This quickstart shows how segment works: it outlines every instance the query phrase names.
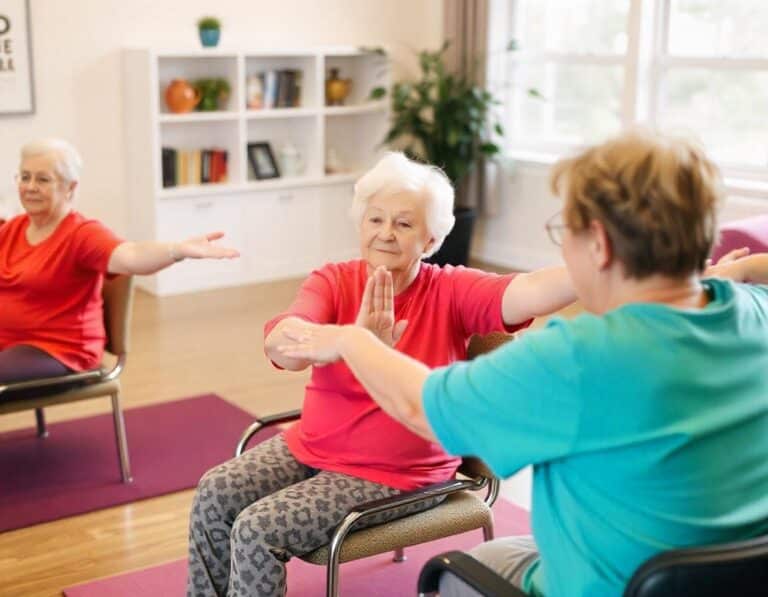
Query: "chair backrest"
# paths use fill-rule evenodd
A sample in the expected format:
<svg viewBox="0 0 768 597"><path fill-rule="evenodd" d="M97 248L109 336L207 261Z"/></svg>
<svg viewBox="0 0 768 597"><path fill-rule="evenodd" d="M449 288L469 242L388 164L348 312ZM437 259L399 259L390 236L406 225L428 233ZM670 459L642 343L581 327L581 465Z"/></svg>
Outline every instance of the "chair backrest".
<svg viewBox="0 0 768 597"><path fill-rule="evenodd" d="M635 572L624 593L624 597L659 597L673 595L695 595L699 597L719 597L725 595L737 595L741 597L756 597L768 594L768 535L755 539L712 546L671 550L652 557Z"/></svg>
<svg viewBox="0 0 768 597"><path fill-rule="evenodd" d="M467 356L469 360L475 358L476 356L490 352L514 338L514 335L503 332L492 332L485 335L473 335L470 340L467 350Z"/></svg>
<svg viewBox="0 0 768 597"><path fill-rule="evenodd" d="M119 275L109 279L105 279L102 291L104 318L104 322L107 339L106 350L115 355L127 354L129 346L129 336L133 297L133 276Z"/></svg>

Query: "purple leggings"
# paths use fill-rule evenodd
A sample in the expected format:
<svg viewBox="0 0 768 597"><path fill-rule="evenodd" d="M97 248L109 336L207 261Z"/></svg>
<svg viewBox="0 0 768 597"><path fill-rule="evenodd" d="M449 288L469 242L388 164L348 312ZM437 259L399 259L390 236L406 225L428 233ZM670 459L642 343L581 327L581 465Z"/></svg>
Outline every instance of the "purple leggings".
<svg viewBox="0 0 768 597"><path fill-rule="evenodd" d="M26 345L15 345L0 351L0 383L19 381L70 374L71 370L56 359L45 352L32 346Z"/></svg>

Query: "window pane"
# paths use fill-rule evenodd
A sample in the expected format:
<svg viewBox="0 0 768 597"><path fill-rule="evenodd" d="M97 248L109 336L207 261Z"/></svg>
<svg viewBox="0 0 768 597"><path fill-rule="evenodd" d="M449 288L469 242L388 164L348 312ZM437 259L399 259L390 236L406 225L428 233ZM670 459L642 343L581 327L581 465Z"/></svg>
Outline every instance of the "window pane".
<svg viewBox="0 0 768 597"><path fill-rule="evenodd" d="M722 163L764 167L768 165L768 73L761 71L715 71L697 68L681 68L668 71L662 81L662 94L659 115L659 123L662 128L674 131L693 131L704 142L711 156Z"/></svg>
<svg viewBox="0 0 768 597"><path fill-rule="evenodd" d="M544 143L557 143L578 144L595 141L619 131L621 126L620 105L623 77L622 68L613 66L567 65L557 63L517 64L512 79L515 84L507 91L510 96L507 127L512 145ZM531 97L527 91L532 88L536 89L545 99Z"/></svg>
<svg viewBox="0 0 768 597"><path fill-rule="evenodd" d="M514 5L514 29L512 37L517 40L521 49L527 51L547 51L581 53L598 53L621 54L626 53L629 0L570 0L566 3L562 0L517 0Z"/></svg>
<svg viewBox="0 0 768 597"><path fill-rule="evenodd" d="M674 55L697 56L760 57L768 57L768 45L765 40L768 29L768 2L764 0L671 0L669 42L669 52Z"/></svg>

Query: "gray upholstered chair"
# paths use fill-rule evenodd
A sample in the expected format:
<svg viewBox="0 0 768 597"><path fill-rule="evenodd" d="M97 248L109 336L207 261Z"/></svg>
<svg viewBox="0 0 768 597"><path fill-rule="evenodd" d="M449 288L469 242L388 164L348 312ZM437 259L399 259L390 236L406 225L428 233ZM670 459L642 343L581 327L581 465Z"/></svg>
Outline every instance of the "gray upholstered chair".
<svg viewBox="0 0 768 597"><path fill-rule="evenodd" d="M499 493L500 482L481 460L470 457L464 458L455 479L389 498L363 504L350 511L335 530L330 543L301 557L304 561L326 567L326 596L337 597L339 590L339 567L341 563L394 551L393 562L405 561L404 548L481 528L485 542L493 538L493 516L491 508ZM446 497L440 504L428 510L378 525L350 532L354 524L377 514L441 495ZM302 413L299 409L258 419L246 429L236 447L235 456L242 454L251 437L265 427L297 420ZM468 358L487 352L512 339L511 334L493 333L485 336L473 336L468 348Z"/></svg>
<svg viewBox="0 0 768 597"><path fill-rule="evenodd" d="M128 351L131 312L133 293L133 276L117 276L105 280L102 292L104 307L104 321L107 339L106 350L117 358L115 364L111 369L103 368L61 376L4 384L0 384L0 415L31 409L35 410L38 436L43 439L49 434L46 428L43 407L107 396L111 398L122 480L126 483L131 483L130 463L124 421L120 400L120 384L119 377L125 365Z"/></svg>
<svg viewBox="0 0 768 597"><path fill-rule="evenodd" d="M741 597L761 597L765 595L768 582L768 536L763 536L747 540L714 545L669 550L653 556L635 571L623 593L623 597L664 597L676 595L703 597L721 597L725 595L737 595ZM452 551L433 556L422 568L417 585L418 596L434 595L438 590L441 575L447 571L458 577L484 597L526 597L526 594L467 553Z"/></svg>

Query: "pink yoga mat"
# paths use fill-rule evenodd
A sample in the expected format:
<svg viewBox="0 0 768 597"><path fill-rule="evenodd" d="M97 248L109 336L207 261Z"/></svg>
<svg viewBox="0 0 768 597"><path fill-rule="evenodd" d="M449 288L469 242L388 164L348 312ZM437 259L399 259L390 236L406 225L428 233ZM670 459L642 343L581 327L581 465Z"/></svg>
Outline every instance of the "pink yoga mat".
<svg viewBox="0 0 768 597"><path fill-rule="evenodd" d="M418 575L424 563L433 556L448 550L467 550L482 541L482 533L478 530L405 549L408 560L401 563L393 563L389 553L347 563L341 566L340 596L390 597L415 596ZM141 596L164 597L179 597L185 595L186 579L186 558L157 566L70 587L64 590L65 597L134 597ZM295 558L288 563L288 597L321 597L325 595L325 568L305 563ZM494 507L496 537L529 534L528 512L500 498Z"/></svg>
<svg viewBox="0 0 768 597"><path fill-rule="evenodd" d="M49 425L49 438L38 439L33 428L0 434L0 532L18 528L195 487L205 471L233 456L236 443L244 429L254 420L254 416L213 394L209 394L145 407L129 409L124 413L134 482L127 485L121 482L111 413ZM279 430L271 429L261 433L255 442L273 435Z"/></svg>

